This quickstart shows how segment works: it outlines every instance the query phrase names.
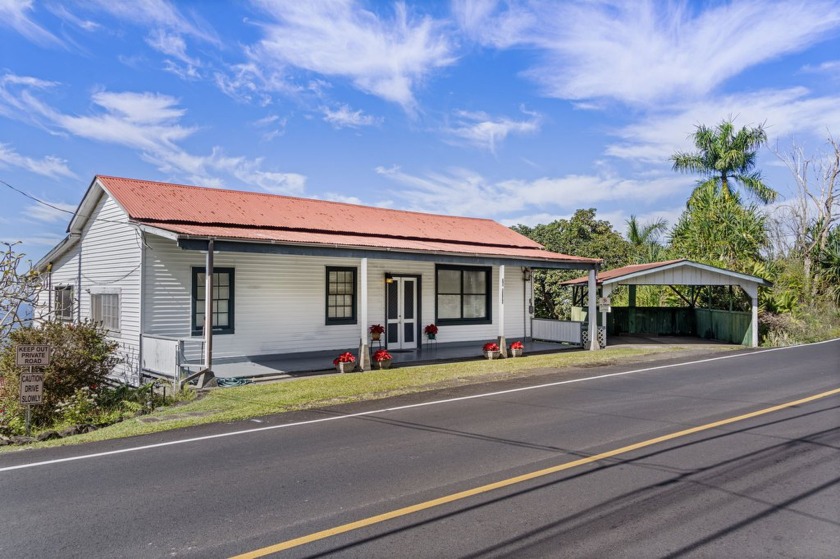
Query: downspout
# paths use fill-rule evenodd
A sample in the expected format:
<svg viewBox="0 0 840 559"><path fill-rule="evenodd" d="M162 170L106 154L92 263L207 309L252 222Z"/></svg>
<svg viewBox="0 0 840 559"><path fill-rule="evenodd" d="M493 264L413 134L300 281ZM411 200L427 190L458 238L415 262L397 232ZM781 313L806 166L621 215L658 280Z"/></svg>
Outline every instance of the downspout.
<svg viewBox="0 0 840 559"><path fill-rule="evenodd" d="M144 231L138 231L140 236L141 260L140 264L139 289L139 300L138 304L139 312L139 337L138 344L139 360L137 374L138 386L142 379L142 374L144 362L143 347L144 349L145 317L144 304L146 255L146 240ZM176 379L179 371L175 371L175 377Z"/></svg>
<svg viewBox="0 0 840 559"><path fill-rule="evenodd" d="M79 251L77 265L76 307L77 323L81 323L81 303L82 281L82 252L83 244L80 238L79 245Z"/></svg>

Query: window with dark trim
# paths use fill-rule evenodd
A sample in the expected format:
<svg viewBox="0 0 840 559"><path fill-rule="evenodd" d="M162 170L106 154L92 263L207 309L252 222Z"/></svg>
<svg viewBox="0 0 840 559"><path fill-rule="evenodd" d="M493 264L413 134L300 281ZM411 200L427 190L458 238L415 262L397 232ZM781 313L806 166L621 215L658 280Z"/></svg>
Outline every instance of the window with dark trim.
<svg viewBox="0 0 840 559"><path fill-rule="evenodd" d="M492 269L488 267L476 267L438 264L436 268L436 320L438 324L454 324L491 323L491 311Z"/></svg>
<svg viewBox="0 0 840 559"><path fill-rule="evenodd" d="M214 268L212 287L213 293L212 310L213 314L212 321L214 333L227 334L234 334L234 314L235 302L234 297L235 277L234 268ZM205 316L206 271L204 267L197 267L192 269L192 335L202 335L204 326Z"/></svg>
<svg viewBox="0 0 840 559"><path fill-rule="evenodd" d="M67 322L72 322L74 318L74 290L73 286L58 286L54 288L55 312L55 316L58 321Z"/></svg>
<svg viewBox="0 0 840 559"><path fill-rule="evenodd" d="M356 324L356 291L357 269L353 267L326 267L326 324Z"/></svg>

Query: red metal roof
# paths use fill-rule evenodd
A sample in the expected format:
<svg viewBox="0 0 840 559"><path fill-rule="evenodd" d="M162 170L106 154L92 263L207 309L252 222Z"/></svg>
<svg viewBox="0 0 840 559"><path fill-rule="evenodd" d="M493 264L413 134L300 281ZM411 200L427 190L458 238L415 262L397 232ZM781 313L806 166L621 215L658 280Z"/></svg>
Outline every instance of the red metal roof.
<svg viewBox="0 0 840 559"><path fill-rule="evenodd" d="M446 252L585 263L595 263L599 259L581 258L547 251L538 243L492 220L422 213L268 194L173 184L107 176L97 176L96 180L112 195L133 221L187 236L223 238L242 241L351 246L418 251Z"/></svg>
<svg viewBox="0 0 840 559"><path fill-rule="evenodd" d="M679 259L675 260L657 262L631 265L603 272L599 271L595 282L599 285L604 281L632 274L638 272L644 271L661 267L684 261L687 259ZM587 276L586 276L563 282L560 285L573 285L586 284L588 280Z"/></svg>

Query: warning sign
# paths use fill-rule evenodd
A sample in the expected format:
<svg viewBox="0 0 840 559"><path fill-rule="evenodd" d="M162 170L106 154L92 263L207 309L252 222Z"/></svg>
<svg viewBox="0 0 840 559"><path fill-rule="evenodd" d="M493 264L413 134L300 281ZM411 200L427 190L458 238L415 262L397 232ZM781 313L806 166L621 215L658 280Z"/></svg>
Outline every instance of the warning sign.
<svg viewBox="0 0 840 559"><path fill-rule="evenodd" d="M18 345L16 348L16 366L41 367L47 367L50 363L51 346L47 345Z"/></svg>
<svg viewBox="0 0 840 559"><path fill-rule="evenodd" d="M26 372L21 374L20 385L20 403L26 405L36 405L42 403L43 393L44 373L30 373Z"/></svg>

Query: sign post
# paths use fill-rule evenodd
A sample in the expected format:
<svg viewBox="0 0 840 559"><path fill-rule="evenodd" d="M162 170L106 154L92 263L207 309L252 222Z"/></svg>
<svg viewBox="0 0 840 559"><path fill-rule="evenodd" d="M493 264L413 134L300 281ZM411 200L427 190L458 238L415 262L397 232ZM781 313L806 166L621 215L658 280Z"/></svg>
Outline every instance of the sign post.
<svg viewBox="0 0 840 559"><path fill-rule="evenodd" d="M31 406L42 404L44 376L43 372L34 372L35 367L46 367L50 364L51 346L45 345L17 345L16 350L16 365L20 367L28 367L29 371L21 373L20 382L20 403L26 406L26 435L30 437L31 429Z"/></svg>

